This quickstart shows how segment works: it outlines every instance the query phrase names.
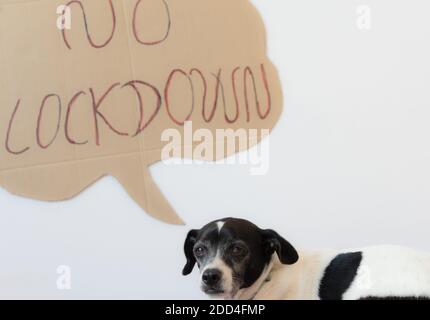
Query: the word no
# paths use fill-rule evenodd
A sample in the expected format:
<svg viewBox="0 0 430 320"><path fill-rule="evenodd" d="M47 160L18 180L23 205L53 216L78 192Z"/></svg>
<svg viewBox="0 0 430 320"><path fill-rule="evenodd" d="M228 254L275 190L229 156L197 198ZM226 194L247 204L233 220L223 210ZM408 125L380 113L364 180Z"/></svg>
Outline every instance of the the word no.
<svg viewBox="0 0 430 320"><path fill-rule="evenodd" d="M110 32L106 39L97 43L92 37L89 26L90 24L87 17L84 4L78 0L73 0L66 4L57 7L57 27L62 33L63 40L68 49L73 49L67 37L66 31L71 29L72 21L71 6L74 5L78 6L81 10L84 22L84 26L88 43L94 48L102 48L108 45L113 38L117 28L117 13L113 4L113 0L107 0L111 13L111 18L112 20ZM131 20L133 34L136 41L141 44L150 46L159 44L165 41L169 37L171 26L171 19L169 7L166 0L159 0L161 1L165 11L164 19L160 19L161 35L155 39L143 39L138 27L139 23L139 13L143 8L143 0L137 0L133 12L133 16Z"/></svg>

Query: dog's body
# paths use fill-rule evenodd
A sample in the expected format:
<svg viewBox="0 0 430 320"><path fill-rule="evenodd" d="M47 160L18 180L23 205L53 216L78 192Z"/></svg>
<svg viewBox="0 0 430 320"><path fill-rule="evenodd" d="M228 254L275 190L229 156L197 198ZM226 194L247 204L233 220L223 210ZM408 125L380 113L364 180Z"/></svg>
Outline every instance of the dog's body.
<svg viewBox="0 0 430 320"><path fill-rule="evenodd" d="M273 262L267 277L263 275L259 286L251 289L242 289L235 298L242 299L282 300L286 299L325 300L388 299L430 299L430 255L403 247L385 246L363 248L359 250L349 250L341 252L328 252L300 253L298 262L292 265L283 265L274 254Z"/></svg>
<svg viewBox="0 0 430 320"><path fill-rule="evenodd" d="M364 299L430 299L430 255L402 247L382 246L353 250L307 253L302 251L299 255L288 242L272 230L262 230L246 220L229 218L210 223L200 230L191 230L185 244L185 250L188 261L183 274L189 274L196 261L202 273L202 290L211 296L230 299L307 299L336 300L345 299L349 300Z"/></svg>

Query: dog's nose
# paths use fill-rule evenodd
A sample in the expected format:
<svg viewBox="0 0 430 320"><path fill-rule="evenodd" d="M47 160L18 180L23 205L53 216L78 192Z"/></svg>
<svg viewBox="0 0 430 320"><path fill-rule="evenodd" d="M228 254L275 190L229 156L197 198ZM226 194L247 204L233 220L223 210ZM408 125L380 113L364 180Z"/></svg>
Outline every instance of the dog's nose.
<svg viewBox="0 0 430 320"><path fill-rule="evenodd" d="M218 284L220 282L222 275L221 271L220 271L217 269L209 269L203 272L202 278L203 282L208 286L214 286Z"/></svg>

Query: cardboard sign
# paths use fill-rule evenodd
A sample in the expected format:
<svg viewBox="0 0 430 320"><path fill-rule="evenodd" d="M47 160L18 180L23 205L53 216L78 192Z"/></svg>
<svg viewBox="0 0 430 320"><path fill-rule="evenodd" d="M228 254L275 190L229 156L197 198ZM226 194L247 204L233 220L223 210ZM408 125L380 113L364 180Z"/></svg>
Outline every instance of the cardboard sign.
<svg viewBox="0 0 430 320"><path fill-rule="evenodd" d="M162 150L166 143L161 138L165 129L173 128L183 132L185 121L192 121L193 130L204 128L213 131L220 128L272 129L279 117L282 109L282 96L277 71L267 58L264 26L256 10L248 0L86 0L77 1L45 0L22 1L18 0L0 0L0 185L14 194L47 201L65 200L74 196L105 175L112 175L121 183L135 201L149 214L168 223L181 223L182 221L159 190L149 174L148 166L162 159ZM259 136L247 148L259 142ZM187 141L180 148L191 147Z"/></svg>

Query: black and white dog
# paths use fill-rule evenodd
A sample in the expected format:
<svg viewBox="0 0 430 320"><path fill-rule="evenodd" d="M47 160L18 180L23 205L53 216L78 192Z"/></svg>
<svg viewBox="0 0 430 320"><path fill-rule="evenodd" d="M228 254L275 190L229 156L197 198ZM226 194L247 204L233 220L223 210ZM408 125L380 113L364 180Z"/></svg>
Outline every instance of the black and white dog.
<svg viewBox="0 0 430 320"><path fill-rule="evenodd" d="M246 220L230 218L210 222L200 230L192 230L188 233L184 247L187 262L183 270L184 275L190 274L196 262L201 272L201 289L212 298L237 299L313 299L330 300L345 299L349 300L364 299L430 299L430 255L400 247L383 246L337 252L298 253L293 246L273 230L263 230Z"/></svg>

